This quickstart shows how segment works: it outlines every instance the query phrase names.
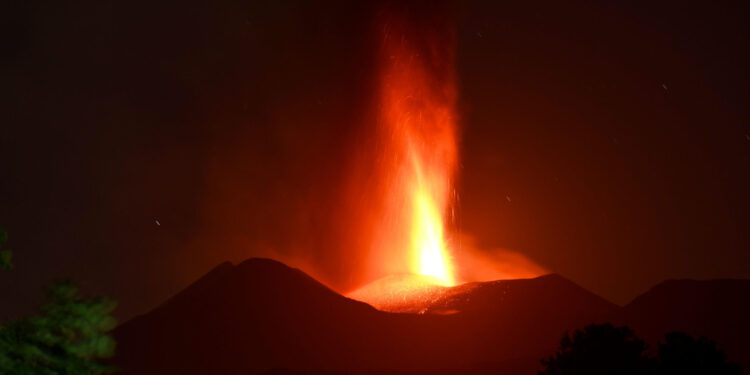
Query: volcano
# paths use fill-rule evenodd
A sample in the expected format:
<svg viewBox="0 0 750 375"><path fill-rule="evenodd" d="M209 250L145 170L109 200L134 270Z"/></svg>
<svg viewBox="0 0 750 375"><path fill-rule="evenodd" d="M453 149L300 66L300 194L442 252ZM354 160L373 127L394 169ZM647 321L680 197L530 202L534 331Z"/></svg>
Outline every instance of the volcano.
<svg viewBox="0 0 750 375"><path fill-rule="evenodd" d="M630 324L653 343L668 330L679 329L695 335L704 334L717 340L736 362L748 357L748 348L736 333L749 332L747 319L750 281L736 280L701 281L683 280L662 283L622 308L588 291L559 275L551 274L535 278L474 283L439 289L407 313L385 312L337 293L301 271L273 260L253 258L236 265L223 263L157 308L122 325L114 331L118 344L115 362L125 375L174 374L365 374L534 374L539 367L539 360L555 351L563 332L591 323L607 321Z"/></svg>
<svg viewBox="0 0 750 375"><path fill-rule="evenodd" d="M135 318L119 327L114 333L118 343L116 362L124 374L256 374L271 371L281 372L410 373L432 373L445 370L460 373L534 373L538 366L538 360L555 349L563 332L592 322L616 311L618 307L558 275L548 275L536 278L467 284L445 289L441 297L424 304L422 314L382 312L367 304L340 295L304 273L273 260L255 258L236 265L223 263L151 312Z"/></svg>

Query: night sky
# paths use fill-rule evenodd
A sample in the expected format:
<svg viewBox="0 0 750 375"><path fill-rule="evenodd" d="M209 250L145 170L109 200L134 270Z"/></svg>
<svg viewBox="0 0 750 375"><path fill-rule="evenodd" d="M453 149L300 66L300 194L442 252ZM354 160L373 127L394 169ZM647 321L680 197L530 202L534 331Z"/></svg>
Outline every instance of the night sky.
<svg viewBox="0 0 750 375"><path fill-rule="evenodd" d="M352 170L351 154L368 141L363 130L372 125L374 76L373 16L382 7L378 2L182 1L6 2L0 8L0 226L7 230L16 268L0 274L0 319L27 312L40 299L42 286L55 278L73 278L88 291L118 299L120 319L144 313L221 262L269 255L296 264L337 291L345 292L365 282L358 271L363 257L348 226L356 217L341 193ZM693 6L685 2L642 2L604 5L597 2L539 2L508 5L493 1L467 1L438 7L456 23L461 163L458 185L458 230L475 238L482 249L511 248L615 303L622 304L667 278L750 278L750 4ZM412 16L436 11L433 3L410 4Z"/></svg>

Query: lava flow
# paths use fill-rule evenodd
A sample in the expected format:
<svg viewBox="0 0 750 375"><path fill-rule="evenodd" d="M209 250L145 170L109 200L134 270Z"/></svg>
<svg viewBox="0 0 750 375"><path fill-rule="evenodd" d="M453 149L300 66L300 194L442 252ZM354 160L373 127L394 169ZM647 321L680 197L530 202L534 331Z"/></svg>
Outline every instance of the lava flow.
<svg viewBox="0 0 750 375"><path fill-rule="evenodd" d="M453 60L453 39L437 32L412 35L405 23L391 20L382 28L379 91L379 135L382 148L382 168L386 169L383 185L384 203L380 222L377 226L373 251L385 253L400 249L396 262L403 262L406 276L391 276L378 282L377 286L366 286L351 294L354 298L371 302L384 297L384 290L398 291L394 298L405 299L410 291L417 289L424 293L426 285L443 287L456 285L446 227L454 198L453 182L457 164L456 90ZM430 286L429 290L441 290Z"/></svg>

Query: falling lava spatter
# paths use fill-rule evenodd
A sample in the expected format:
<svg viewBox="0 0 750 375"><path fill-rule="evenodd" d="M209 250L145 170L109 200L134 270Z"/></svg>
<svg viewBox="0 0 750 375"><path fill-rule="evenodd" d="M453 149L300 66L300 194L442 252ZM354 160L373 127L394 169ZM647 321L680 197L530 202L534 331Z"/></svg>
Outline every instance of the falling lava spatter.
<svg viewBox="0 0 750 375"><path fill-rule="evenodd" d="M378 246L394 249L409 249L406 258L408 273L432 277L438 285L449 286L456 283L447 239L446 216L453 202L453 187L458 155L455 102L456 96L452 35L450 42L422 30L416 38L408 32L409 26L392 18L382 29L379 92L379 121L384 153L390 171L387 176L384 223L377 237Z"/></svg>

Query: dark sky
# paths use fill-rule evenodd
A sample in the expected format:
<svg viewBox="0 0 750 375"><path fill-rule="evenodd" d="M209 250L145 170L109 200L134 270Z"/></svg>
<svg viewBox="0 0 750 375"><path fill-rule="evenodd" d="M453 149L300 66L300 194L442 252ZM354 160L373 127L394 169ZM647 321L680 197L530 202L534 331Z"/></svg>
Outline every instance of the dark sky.
<svg viewBox="0 0 750 375"><path fill-rule="evenodd" d="M207 1L99 1L71 2L6 2L0 8L0 225L8 230L17 268L0 275L0 319L28 311L39 299L42 285L56 278L74 278L88 291L117 298L121 319L147 311L222 261L274 254L310 265L308 271L337 290L345 291L363 282L356 272L362 257L349 233L341 187L346 184L353 149L368 142L361 129L371 124L374 70L373 15L381 7L377 2ZM509 5L494 1L467 1L443 6L456 24L461 144L459 230L474 236L483 248L511 248L620 305L665 278L750 278L750 50L750 4L693 6L685 2L538 2ZM412 15L436 11L430 3L412 3Z"/></svg>

